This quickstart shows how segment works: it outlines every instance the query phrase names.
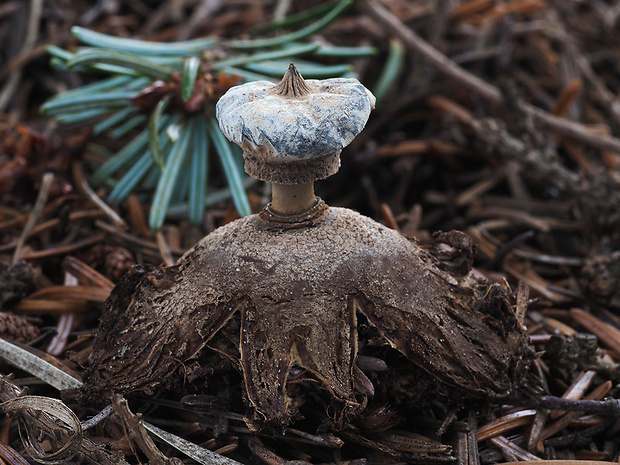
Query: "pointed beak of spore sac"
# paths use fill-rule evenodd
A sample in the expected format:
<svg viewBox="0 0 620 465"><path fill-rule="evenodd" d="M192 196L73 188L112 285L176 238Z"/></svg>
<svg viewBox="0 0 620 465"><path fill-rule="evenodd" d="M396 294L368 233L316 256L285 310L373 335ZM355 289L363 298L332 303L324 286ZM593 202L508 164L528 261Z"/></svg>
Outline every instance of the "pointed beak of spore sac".
<svg viewBox="0 0 620 465"><path fill-rule="evenodd" d="M280 82L273 88L273 93L282 97L296 98L300 98L310 93L310 89L301 75L295 66L293 62L291 62L287 71Z"/></svg>

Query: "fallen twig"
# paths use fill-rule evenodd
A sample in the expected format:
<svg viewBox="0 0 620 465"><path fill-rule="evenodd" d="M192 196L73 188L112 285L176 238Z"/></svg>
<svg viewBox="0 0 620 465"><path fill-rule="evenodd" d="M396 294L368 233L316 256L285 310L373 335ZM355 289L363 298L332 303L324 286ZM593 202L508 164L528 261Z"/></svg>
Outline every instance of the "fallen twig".
<svg viewBox="0 0 620 465"><path fill-rule="evenodd" d="M54 177L53 173L45 173L43 176L41 186L34 206L15 248L11 264L15 265L22 255L22 250L27 239L35 225L48 197Z"/></svg>

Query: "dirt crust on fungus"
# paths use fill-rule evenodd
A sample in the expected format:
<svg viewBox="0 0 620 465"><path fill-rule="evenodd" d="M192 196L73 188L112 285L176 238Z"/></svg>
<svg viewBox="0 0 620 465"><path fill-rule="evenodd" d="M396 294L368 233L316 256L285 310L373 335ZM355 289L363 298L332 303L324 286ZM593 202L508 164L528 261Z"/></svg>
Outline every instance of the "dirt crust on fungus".
<svg viewBox="0 0 620 465"><path fill-rule="evenodd" d="M83 391L90 398L108 397L114 392L152 391L181 363L196 354L238 309L241 313L240 353L247 394L257 416L268 422L286 425L292 416L286 390L287 375L293 363L308 369L322 384L324 388L342 401L354 403L354 367L357 351L356 311L362 312L394 348L440 380L473 395L488 398L500 398L509 394L525 370L526 339L500 287L472 281L465 284L436 267L432 256L402 235L350 210L330 207L304 228L276 230L268 215L253 215L228 224L205 237L175 265L128 278L128 282L114 290L105 308Z"/></svg>

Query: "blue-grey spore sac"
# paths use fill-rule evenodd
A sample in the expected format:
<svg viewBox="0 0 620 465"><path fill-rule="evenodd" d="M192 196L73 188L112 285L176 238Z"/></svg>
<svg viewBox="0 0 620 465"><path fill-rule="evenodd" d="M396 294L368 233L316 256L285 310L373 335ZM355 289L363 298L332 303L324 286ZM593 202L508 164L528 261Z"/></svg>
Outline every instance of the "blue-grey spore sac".
<svg viewBox="0 0 620 465"><path fill-rule="evenodd" d="M336 78L323 80L305 80L310 92L300 97L283 96L273 92L275 85L267 81L256 81L231 88L216 104L216 115L221 129L228 139L242 147L245 151L259 153L261 158L270 158L276 160L305 160L335 153L343 149L362 131L375 104L375 96L356 79Z"/></svg>

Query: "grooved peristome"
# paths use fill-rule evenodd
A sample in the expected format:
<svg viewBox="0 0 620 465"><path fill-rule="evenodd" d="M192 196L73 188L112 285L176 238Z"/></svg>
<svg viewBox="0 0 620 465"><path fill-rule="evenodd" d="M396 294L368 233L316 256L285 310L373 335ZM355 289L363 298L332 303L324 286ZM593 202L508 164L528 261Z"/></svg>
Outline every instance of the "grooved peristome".
<svg viewBox="0 0 620 465"><path fill-rule="evenodd" d="M310 89L301 75L292 62L291 62L287 71L280 82L273 88L271 92L282 97L295 98L300 98L310 93Z"/></svg>

